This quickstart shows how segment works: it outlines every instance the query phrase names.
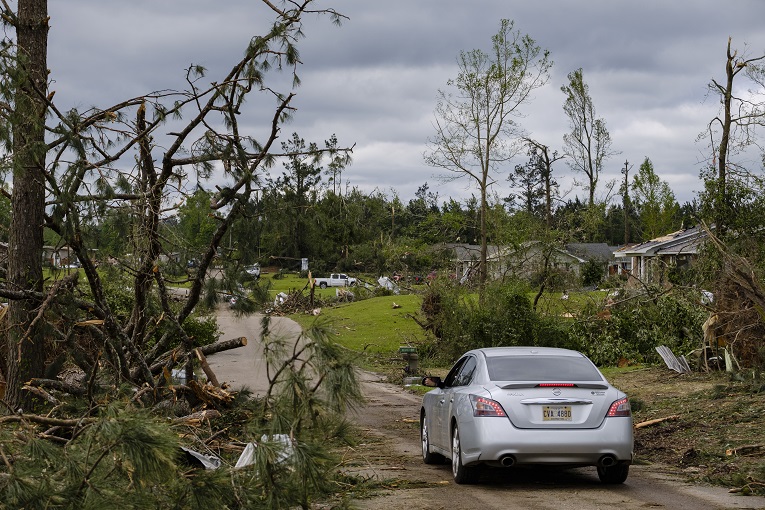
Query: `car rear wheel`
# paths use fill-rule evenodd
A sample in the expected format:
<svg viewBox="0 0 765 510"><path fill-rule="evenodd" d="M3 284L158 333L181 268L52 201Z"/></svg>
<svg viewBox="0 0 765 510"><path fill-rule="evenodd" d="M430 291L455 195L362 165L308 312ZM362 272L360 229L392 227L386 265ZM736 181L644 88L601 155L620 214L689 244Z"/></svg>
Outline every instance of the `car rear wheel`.
<svg viewBox="0 0 765 510"><path fill-rule="evenodd" d="M430 452L429 433L426 417L423 413L421 420L421 431L422 453L423 462L426 464L442 464L446 459L440 454Z"/></svg>
<svg viewBox="0 0 765 510"><path fill-rule="evenodd" d="M617 464L607 467L597 467L598 476L602 483L609 484L621 484L625 482L628 476L629 470L629 464Z"/></svg>
<svg viewBox="0 0 765 510"><path fill-rule="evenodd" d="M463 465L461 457L461 445L458 427L455 425L452 436L452 468L454 481L458 484L470 484L476 481L478 474L478 467L467 467Z"/></svg>
<svg viewBox="0 0 765 510"><path fill-rule="evenodd" d="M319 286L320 286L321 289L326 289L327 287L327 283L323 282L321 282Z"/></svg>

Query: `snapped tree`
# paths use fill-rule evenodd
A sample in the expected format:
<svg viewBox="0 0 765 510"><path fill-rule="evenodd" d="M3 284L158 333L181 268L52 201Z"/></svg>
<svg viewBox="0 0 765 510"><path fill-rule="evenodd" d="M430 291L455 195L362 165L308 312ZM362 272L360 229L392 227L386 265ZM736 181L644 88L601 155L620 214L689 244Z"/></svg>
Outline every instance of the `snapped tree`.
<svg viewBox="0 0 765 510"><path fill-rule="evenodd" d="M716 225L718 235L723 235L729 225L737 217L742 218L739 202L753 199L747 192L762 186L762 177L757 178L744 161L736 159L754 146L762 152L762 146L756 136L756 128L765 126L765 74L764 55L749 58L731 47L732 39L728 38L725 68L725 79L722 83L714 79L709 85L710 92L719 98L720 113L711 120L700 137L708 140L710 152L709 172L705 177L707 187L702 197L709 215ZM744 88L740 83L745 75L754 88Z"/></svg>
<svg viewBox="0 0 765 510"><path fill-rule="evenodd" d="M309 152L288 147L279 148L280 126L295 110L293 89L282 93L269 86L267 70L281 70L291 74L296 85L299 59L295 42L303 36L303 18L307 13L326 15L337 24L344 16L329 8L314 9L312 0L276 4L263 0L261 7L275 18L265 34L252 37L241 59L232 62L227 73L208 83L204 68L191 64L186 71L186 90L152 92L105 107L95 106L83 111L58 105L48 88L47 43L48 21L46 0L19 0L17 12L4 0L0 8L7 35L2 46L2 133L13 171L12 210L8 279L0 285L0 296L10 301L3 371L7 381L6 400L8 410L31 405L31 393L21 391L26 383L43 385L54 378L63 358L77 365L85 375L84 383L109 377L117 387L124 383L153 388L164 384L163 371L184 363L189 371L194 338L186 322L196 310L215 257L222 255L220 249L232 224L247 210L264 169L278 160ZM174 212L180 198L196 190L196 183L205 183L215 171L219 183L206 205L209 233L205 241L195 240L200 247L197 271L180 279L167 273L164 261L177 257L179 246L163 235L166 221ZM79 272L43 288L43 228L47 228L80 260L87 285L78 288ZM131 253L109 261L93 249L100 237L98 218L126 218ZM107 266L117 268L131 280L127 314L118 309L103 272ZM269 110L266 134L257 138L243 131L249 119L265 115L246 100L257 93L273 99L276 106ZM188 283L188 299L175 306L171 283ZM334 157L350 151L335 146L311 151ZM82 349L83 338L99 348ZM51 351L53 339L61 349Z"/></svg>

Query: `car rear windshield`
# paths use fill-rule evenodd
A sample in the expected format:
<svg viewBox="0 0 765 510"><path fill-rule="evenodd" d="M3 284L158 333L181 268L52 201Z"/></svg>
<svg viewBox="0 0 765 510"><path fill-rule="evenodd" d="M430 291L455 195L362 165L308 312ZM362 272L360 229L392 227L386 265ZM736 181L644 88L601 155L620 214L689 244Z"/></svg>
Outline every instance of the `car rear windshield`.
<svg viewBox="0 0 765 510"><path fill-rule="evenodd" d="M508 356L504 357L487 357L487 366L491 381L554 381L558 382L579 381L602 381L603 379L600 373L588 359L581 357L551 356Z"/></svg>

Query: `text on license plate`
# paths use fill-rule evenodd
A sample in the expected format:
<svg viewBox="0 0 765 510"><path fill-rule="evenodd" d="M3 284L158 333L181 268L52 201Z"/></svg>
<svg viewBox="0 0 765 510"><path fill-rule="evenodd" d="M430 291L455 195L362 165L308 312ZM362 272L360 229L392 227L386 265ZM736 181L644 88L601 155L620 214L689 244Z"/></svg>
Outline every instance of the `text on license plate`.
<svg viewBox="0 0 765 510"><path fill-rule="evenodd" d="M572 421L572 413L571 406L543 406L543 421Z"/></svg>

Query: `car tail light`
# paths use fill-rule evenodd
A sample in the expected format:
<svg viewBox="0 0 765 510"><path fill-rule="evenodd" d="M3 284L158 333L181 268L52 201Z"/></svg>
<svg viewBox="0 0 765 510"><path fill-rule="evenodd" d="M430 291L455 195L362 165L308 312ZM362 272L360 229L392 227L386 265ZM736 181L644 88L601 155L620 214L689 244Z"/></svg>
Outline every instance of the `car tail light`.
<svg viewBox="0 0 765 510"><path fill-rule="evenodd" d="M473 407L473 415L477 417L483 416L484 417L505 417L507 416L501 405L497 401L475 395L470 395L470 399Z"/></svg>
<svg viewBox="0 0 765 510"><path fill-rule="evenodd" d="M612 403L607 413L607 417L626 417L631 416L631 410L629 402L627 398L623 398Z"/></svg>

